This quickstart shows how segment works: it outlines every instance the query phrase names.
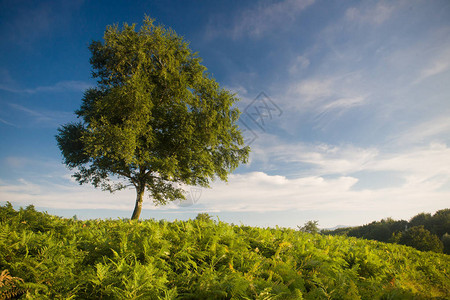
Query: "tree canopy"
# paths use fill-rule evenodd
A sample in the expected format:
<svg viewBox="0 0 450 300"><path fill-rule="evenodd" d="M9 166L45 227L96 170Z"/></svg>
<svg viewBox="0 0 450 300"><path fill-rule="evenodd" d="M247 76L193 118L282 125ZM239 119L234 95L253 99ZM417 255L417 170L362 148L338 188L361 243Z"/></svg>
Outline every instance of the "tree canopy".
<svg viewBox="0 0 450 300"><path fill-rule="evenodd" d="M315 233L319 233L318 222L319 221L313 220L315 221L309 220L311 221L307 221L302 227L298 226L299 230L305 232L315 234Z"/></svg>
<svg viewBox="0 0 450 300"><path fill-rule="evenodd" d="M57 142L67 166L76 170L74 177L80 184L89 183L111 192L122 189L131 184L136 188L137 197L132 219L139 219L144 193L147 189L155 204L164 204L170 201L185 198L182 188L176 184L208 186L213 179L227 180L227 175L240 164L247 161L250 149L245 145L237 123L240 113L234 105L239 99L229 91L220 87L206 70L197 54L191 51L186 41L172 30L160 25L155 25L152 19L145 17L141 28L136 31L136 25L108 26L102 41L94 41L90 44L92 72L93 77L97 79L97 87L86 90L80 109L75 112L81 121L64 125L58 129Z"/></svg>
<svg viewBox="0 0 450 300"><path fill-rule="evenodd" d="M410 246L415 248L421 251L433 251L438 253L442 253L444 249L444 246L441 240L435 235L426 229L425 229L423 225L418 225L420 226L415 226L408 229L407 231L399 233L396 238L399 244Z"/></svg>
<svg viewBox="0 0 450 300"><path fill-rule="evenodd" d="M450 222L450 209L447 208L436 211L433 216L429 213L420 213L410 219L410 221L400 220L396 221L391 218L384 219L380 221L376 221L362 226L342 228L330 231L322 231L322 233L334 235L345 235L359 238L370 239L385 242L390 242L408 245L420 250L425 251L443 252L447 254L450 254Z"/></svg>

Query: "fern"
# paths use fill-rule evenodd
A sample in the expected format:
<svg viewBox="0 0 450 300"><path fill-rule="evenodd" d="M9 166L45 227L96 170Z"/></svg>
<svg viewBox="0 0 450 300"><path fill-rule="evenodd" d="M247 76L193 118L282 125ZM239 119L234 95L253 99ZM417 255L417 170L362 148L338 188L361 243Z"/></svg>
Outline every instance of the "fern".
<svg viewBox="0 0 450 300"><path fill-rule="evenodd" d="M14 277L10 275L8 269L7 271L6 269L1 272L0 277L0 299L12 299L16 297L20 296L26 293L26 289L20 286L20 283L24 283L23 279L22 279L18 277Z"/></svg>
<svg viewBox="0 0 450 300"><path fill-rule="evenodd" d="M423 253L408 247L339 236L314 235L283 228L260 228L233 225L200 218L196 220L167 222L150 220L139 222L124 220L103 220L76 221L72 219L63 219L35 211L32 207L15 211L9 204L0 208L0 270L5 270L2 276L1 298L25 297L36 299L360 299L426 299L430 298L445 299L450 298L450 256L433 253ZM17 276L13 278L6 270Z"/></svg>

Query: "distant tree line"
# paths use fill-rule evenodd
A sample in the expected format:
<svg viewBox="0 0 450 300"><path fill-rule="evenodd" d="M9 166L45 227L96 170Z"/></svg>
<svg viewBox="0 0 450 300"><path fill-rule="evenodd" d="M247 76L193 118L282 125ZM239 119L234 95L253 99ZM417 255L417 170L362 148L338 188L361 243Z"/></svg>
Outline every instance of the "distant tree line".
<svg viewBox="0 0 450 300"><path fill-rule="evenodd" d="M355 227L340 228L335 230L322 230L321 233L331 235L343 235L390 243L395 243L410 246L422 251L433 251L439 253L450 254L450 208L437 211L433 216L429 213L421 213L413 217L409 221L401 220L394 220L391 218L384 219L380 221L375 221L366 225Z"/></svg>

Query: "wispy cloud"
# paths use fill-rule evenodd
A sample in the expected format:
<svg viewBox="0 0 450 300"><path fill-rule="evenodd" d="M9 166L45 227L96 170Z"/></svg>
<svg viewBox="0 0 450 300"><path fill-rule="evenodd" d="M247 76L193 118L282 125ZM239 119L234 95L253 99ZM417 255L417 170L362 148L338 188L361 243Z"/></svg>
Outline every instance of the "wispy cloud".
<svg viewBox="0 0 450 300"><path fill-rule="evenodd" d="M31 109L22 105L17 104L13 103L8 103L8 106L17 111L21 113L28 118L28 122L31 121L33 123L42 125L47 126L56 126L61 124L72 118L73 118L73 113L60 111L42 110L35 109Z"/></svg>
<svg viewBox="0 0 450 300"><path fill-rule="evenodd" d="M42 189L40 185L28 181L22 178L19 178L16 183L12 184L8 184L4 182L0 182L0 193L6 196L1 198L3 199L8 199L10 198L6 195L15 194L26 194L29 196L40 195L38 194L42 193Z"/></svg>
<svg viewBox="0 0 450 300"><path fill-rule="evenodd" d="M220 33L224 33L233 39L237 39L246 37L257 38L261 38L266 33L279 30L284 27L288 27L295 20L299 13L300 13L315 2L315 0L285 0L283 1L273 2L269 1L261 2L254 6L246 9L238 13L233 19L231 25L219 24L215 24L211 25L207 32L208 38L212 38Z"/></svg>
<svg viewBox="0 0 450 300"><path fill-rule="evenodd" d="M40 86L33 88L17 88L6 83L0 83L0 89L6 91L15 93L19 93L34 94L42 92L56 92L73 91L80 92L92 87L92 84L86 82L80 81L60 81L53 85L45 86Z"/></svg>
<svg viewBox="0 0 450 300"><path fill-rule="evenodd" d="M12 0L1 1L3 9L7 10L9 14L9 22L0 28L3 29L1 33L3 38L9 42L22 45L28 45L41 38L46 37L56 32L63 30L72 18L73 12L79 9L84 1L78 0L63 2L44 1L32 2L28 1L20 2Z"/></svg>
<svg viewBox="0 0 450 300"><path fill-rule="evenodd" d="M0 117L0 122L7 125L14 127L17 127L17 125L16 125L1 118Z"/></svg>
<svg viewBox="0 0 450 300"><path fill-rule="evenodd" d="M450 168L447 167L450 165L450 149L446 144L436 143L432 143L427 146L417 147L397 153L389 153L382 156L377 159L372 161L366 165L366 170L387 171L393 171L403 173L407 180L405 185L412 186L416 186L422 184L430 184L438 188L447 183L450 183Z"/></svg>
<svg viewBox="0 0 450 300"><path fill-rule="evenodd" d="M306 69L307 69L310 64L310 60L306 57L308 56L300 55L296 57L291 64L289 71L290 74L295 74Z"/></svg>
<svg viewBox="0 0 450 300"><path fill-rule="evenodd" d="M297 164L299 167L298 176L320 176L339 175L343 176L364 170L367 164L374 160L379 154L379 150L375 148L363 148L350 145L337 146L324 143L317 144L299 143L289 143L283 142L277 139L276 142L257 144L252 147L253 162L257 163L260 162L264 163L269 161L281 163L289 163L291 166Z"/></svg>
<svg viewBox="0 0 450 300"><path fill-rule="evenodd" d="M16 110L23 112L30 116L35 118L38 122L46 122L50 120L52 119L47 115L45 113L39 112L40 111L30 109L21 105L16 104L12 103L9 103L9 106Z"/></svg>
<svg viewBox="0 0 450 300"><path fill-rule="evenodd" d="M449 61L450 59L450 45L448 37L450 33L450 27L443 27L438 30L431 28L422 32L420 39L411 39L410 35L404 34L404 36L396 36L395 47L383 49L384 54L380 63L389 68L392 74L396 74L398 79L394 82L401 80L403 84L407 84L409 88L414 88L409 85L416 85L433 76L449 71L450 67Z"/></svg>
<svg viewBox="0 0 450 300"><path fill-rule="evenodd" d="M374 133L387 138L397 135L406 128L413 128L419 123L448 112L450 107L442 97L449 92L447 81L450 76L449 26L443 26L437 29L431 25L420 11L428 7L424 4L411 4L414 18L409 17L407 10L403 9L406 2L362 2L348 9L317 33L311 46L294 55L286 61L285 70L292 70L284 81L273 87L273 90L281 91L279 95L272 94L283 102L281 106L290 111L284 116L292 118L284 121L294 130L309 127L323 131L334 128L338 125L348 126L341 121L347 116L353 116L351 132L363 135L362 129L370 129ZM303 60L307 69L299 73ZM437 4L432 10L438 10Z"/></svg>
<svg viewBox="0 0 450 300"><path fill-rule="evenodd" d="M255 144L252 162L263 167L267 162L288 163L291 167L297 165L299 170L298 176L351 176L358 178L357 172L394 172L404 179L404 183L396 187L400 189L406 187L423 185L424 187L433 186L436 190L442 186L450 183L450 149L445 143L431 143L427 145L403 148L395 151L384 149L355 147L351 145L344 145L338 146L326 144L309 144L301 143L291 144L278 142L270 144Z"/></svg>
<svg viewBox="0 0 450 300"><path fill-rule="evenodd" d="M434 55L430 59L428 63L419 72L418 78L414 81L414 85L415 84L419 83L428 78L442 73L450 70L450 44L446 44L448 45L443 45L440 49L436 49Z"/></svg>
<svg viewBox="0 0 450 300"><path fill-rule="evenodd" d="M327 111L330 110L344 108L349 108L361 105L364 101L365 98L361 96L356 96L358 97L344 98L340 98L327 104L323 106L323 109Z"/></svg>
<svg viewBox="0 0 450 300"><path fill-rule="evenodd" d="M378 2L374 7L370 5L364 5L367 3L362 3L361 7L352 7L347 9L345 16L348 21L361 23L362 24L366 23L374 25L379 25L383 23L390 18L392 14L397 8L394 3L386 2Z"/></svg>
<svg viewBox="0 0 450 300"><path fill-rule="evenodd" d="M308 103L319 100L322 98L331 96L334 92L332 87L336 79L324 78L326 79L310 79L304 80L298 83L294 83L289 89L292 93L297 94L302 97L301 100Z"/></svg>
<svg viewBox="0 0 450 300"><path fill-rule="evenodd" d="M435 116L431 119L415 125L406 129L405 131L395 135L391 138L392 142L396 145L413 145L422 144L425 142L430 142L434 141L439 142L446 142L450 141L450 119L447 111L444 115L439 116Z"/></svg>
<svg viewBox="0 0 450 300"><path fill-rule="evenodd" d="M358 71L346 74L341 74L334 76L327 75L325 76L319 76L294 82L287 88L287 93L284 97L289 102L285 104L299 111L307 111L312 112L317 116L327 113L333 112L334 118L337 117L345 111L352 108L366 104L368 91L364 91L364 86L356 87L355 82L361 81L361 76ZM328 115L327 118L333 118Z"/></svg>

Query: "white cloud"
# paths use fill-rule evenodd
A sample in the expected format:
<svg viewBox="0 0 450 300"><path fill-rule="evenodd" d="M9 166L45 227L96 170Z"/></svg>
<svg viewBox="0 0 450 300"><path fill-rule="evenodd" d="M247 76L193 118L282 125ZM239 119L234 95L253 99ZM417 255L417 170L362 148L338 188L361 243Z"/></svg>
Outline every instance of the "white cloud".
<svg viewBox="0 0 450 300"><path fill-rule="evenodd" d="M335 179L325 179L321 177L307 177L295 179L287 179L286 177L277 175L272 176L261 172L255 172L239 175L234 175L230 176L229 183L218 183L214 184L211 190L204 190L201 201L204 205L223 211L275 211L295 209L296 210L302 210L313 209L325 206L334 206L334 202L340 197L340 193L347 191L356 183L357 179L350 177L342 177Z"/></svg>
<svg viewBox="0 0 450 300"><path fill-rule="evenodd" d="M18 182L6 184L4 183L0 185L0 198L5 201L8 201L17 205L26 206L31 204L40 207L67 209L105 209L132 210L135 198L133 191L129 190L112 194L98 190L88 186L79 186L75 184L71 185L59 185L48 182L48 185L30 183L24 180L19 180Z"/></svg>
<svg viewBox="0 0 450 300"><path fill-rule="evenodd" d="M389 68L390 73L396 76L389 75L395 83L400 83L409 89L420 88L418 84L429 78L438 75L442 75L450 69L450 45L448 37L450 33L450 27L443 27L438 29L434 28L426 30L418 39L413 39L408 35L397 37L393 35L396 40L385 43L390 46L385 49L380 64Z"/></svg>
<svg viewBox="0 0 450 300"><path fill-rule="evenodd" d="M225 29L222 24L220 28L209 28L208 33L209 38L219 35L219 33L224 33L234 39L237 39L245 37L259 38L268 32L279 30L290 25L300 13L315 2L315 0L283 0L285 1L271 2L258 2L257 6L246 9L237 14L230 26Z"/></svg>
<svg viewBox="0 0 450 300"><path fill-rule="evenodd" d="M341 98L327 104L323 106L324 111L325 110L330 110L342 108L349 108L357 106L362 104L363 103L365 98L361 96L356 96L358 97L345 98Z"/></svg>
<svg viewBox="0 0 450 300"><path fill-rule="evenodd" d="M30 160L26 159L28 158L22 157L9 156L4 159L5 163L8 168L15 169L20 168L26 165L27 165L28 161Z"/></svg>
<svg viewBox="0 0 450 300"><path fill-rule="evenodd" d="M17 104L12 103L8 103L9 106L15 110L21 112L30 117L32 121L36 124L47 126L57 126L73 118L73 113L65 112L61 111L39 110L33 109ZM30 119L26 119L29 121Z"/></svg>
<svg viewBox="0 0 450 300"><path fill-rule="evenodd" d="M36 110L33 110L18 104L10 103L9 102L9 106L19 111L24 112L30 116L34 117L38 122L48 122L50 119L51 118L44 113L43 113Z"/></svg>
<svg viewBox="0 0 450 300"><path fill-rule="evenodd" d="M312 168L307 173L291 179L277 175L270 175L260 172L231 176L229 184L217 183L211 191L205 191L204 197L212 199L210 205L222 210L243 211L308 210L343 210L356 211L363 210L386 211L388 206L391 211L407 207L411 211L438 209L448 206L450 191L447 187L450 182L450 148L442 144L431 144L425 147L406 150L396 153L383 153L375 149L356 148L351 146L341 147L326 145L315 145L311 146L299 144L300 145L278 145L271 148L266 146L263 151L257 151L256 155L266 155L266 160L274 162L287 162L291 165L306 163L311 164ZM388 188L356 190L352 188L358 181L358 172L398 172L406 181Z"/></svg>
<svg viewBox="0 0 450 300"><path fill-rule="evenodd" d="M80 81L60 81L53 85L47 86L39 86L35 88L18 88L14 87L7 83L0 83L0 89L10 92L17 93L22 93L33 94L43 92L55 92L74 91L78 91L80 92L92 87L92 84L86 82Z"/></svg>
<svg viewBox="0 0 450 300"><path fill-rule="evenodd" d="M287 93L285 97L288 103L283 103L290 108L303 112L313 113L317 116L326 113L333 113L333 116L327 115L327 121L331 121L335 118L340 117L343 112L355 107L367 104L368 92L364 90L364 86L358 87L356 83L362 80L359 72L352 72L347 74L342 74L334 76L318 76L314 78L301 80L298 82L292 82L287 89Z"/></svg>
<svg viewBox="0 0 450 300"><path fill-rule="evenodd" d="M291 62L291 67L290 65L289 72L290 74L294 74L304 70L307 69L310 64L310 61L306 56L300 55L301 56L297 56L293 62Z"/></svg>
<svg viewBox="0 0 450 300"><path fill-rule="evenodd" d="M442 59L441 61L437 61L433 63L433 65L423 70L420 75L420 80L426 79L427 78L436 75L445 71L449 69L450 65L450 64L448 60L444 61Z"/></svg>
<svg viewBox="0 0 450 300"><path fill-rule="evenodd" d="M341 146L337 146L325 144L306 144L302 143L290 144L283 144L280 140L271 145L257 144L252 148L253 162L270 162L296 164L307 164L311 166L306 170L299 169L299 173L305 174L305 173L316 176L333 175L345 175L364 170L367 164L374 160L379 154L379 150L372 148L365 148L355 147L351 145Z"/></svg>
<svg viewBox="0 0 450 300"><path fill-rule="evenodd" d="M449 191L437 191L435 185L430 184L410 185L374 190L356 190L352 189L359 179L352 176L342 176L332 179L319 176L310 176L292 179L277 175L269 175L263 172L253 172L248 174L231 175L228 183L217 182L212 185L212 189L203 189L201 196L196 205L186 208L181 208L174 205L155 207L147 197L144 201L144 209L168 212L189 213L198 211L215 212L242 212L311 211L332 211L337 213L341 211L349 214L356 214L369 211L382 217L386 217L390 212L409 211L415 212L435 210L448 206ZM112 194L93 189L92 187L71 185L61 186L52 184L46 186L34 184L24 180L11 184L0 182L0 198L5 201L9 201L16 205L25 206L31 204L39 207L57 209L108 209L132 212L135 196L134 190L128 190ZM355 220L340 220L347 224L354 224ZM327 224L327 220L321 220L321 224Z"/></svg>
<svg viewBox="0 0 450 300"><path fill-rule="evenodd" d="M450 191L436 191L435 186L414 185L374 190L352 190L358 179L354 177L344 176L333 179L328 179L318 176L305 177L296 179L279 178L279 176L271 176L261 172L231 176L228 184L221 183L215 184L211 190L205 190L200 201L207 207L222 211L248 212L299 211L319 210L336 211L346 211L356 213L360 211L395 211L406 207L413 210L420 211L426 207L435 209L444 208L450 195Z"/></svg>
<svg viewBox="0 0 450 300"><path fill-rule="evenodd" d="M430 58L428 63L419 72L418 78L413 82L416 84L430 77L440 74L449 70L450 68L450 45L446 45L442 47L439 47L443 49L436 50L432 52L437 52Z"/></svg>
<svg viewBox="0 0 450 300"><path fill-rule="evenodd" d="M297 94L302 97L302 100L308 102L333 95L334 92L332 87L336 79L332 79L326 78L328 79L310 79L304 80L294 85L289 89L292 93Z"/></svg>
<svg viewBox="0 0 450 300"><path fill-rule="evenodd" d="M450 148L444 143L431 143L427 145L417 146L413 148L407 147L393 151L374 148L363 148L350 145L337 146L325 144L318 144L314 145L301 143L287 144L278 140L270 144L257 143L253 146L252 157L252 164L258 164L264 169L279 164L288 164L292 167L297 165L299 170L296 177L309 176L355 176L359 172L394 172L404 179L404 184L398 185L398 189L409 187L418 188L422 186L426 189L433 187L437 189L450 183ZM283 172L282 168L275 171Z"/></svg>
<svg viewBox="0 0 450 300"><path fill-rule="evenodd" d="M280 145L256 149L257 161L263 159L277 163L282 162L291 165L306 163L312 166L308 171L289 178L282 175L270 175L262 171L230 175L228 182L213 182L212 189L203 189L197 204L189 208L189 212L198 210L210 212L256 212L289 211L345 211L349 213L368 211L378 212L381 217L386 217L389 210L393 212L406 208L412 214L425 210L436 210L448 206L450 175L450 148L443 144L431 144L427 146L390 153L385 153L373 148L360 148L349 145L345 146L336 146L324 144L314 145L301 144L291 145ZM21 179L17 181L0 181L0 199L22 206L30 204L40 207L67 209L107 209L132 211L134 205L135 191L131 189L113 194L96 190L90 186L80 186L75 183L65 174L55 181L55 175L47 177L43 173L39 181ZM402 183L386 188L373 188L355 189L358 180L358 173L362 171L367 172L397 172L405 179ZM145 198L144 209L182 213L188 211L173 204L156 208L150 199Z"/></svg>
<svg viewBox="0 0 450 300"><path fill-rule="evenodd" d="M303 209L321 206L325 203L313 203L319 191L324 196L328 196L349 190L356 182L356 178L346 177L330 180L319 177L308 177L291 180L283 176L270 176L260 171L241 175L231 175L228 183L218 182L213 184L213 189L203 189L199 203L208 210L223 211L256 211L279 210L304 207ZM12 184L0 183L0 198L22 206L31 204L42 207L65 209L103 209L132 210L134 204L135 190L128 190L112 194L96 190L89 186L65 185L52 184L45 186L21 179ZM173 205L162 207L155 207L147 197L144 202L144 209L181 209ZM336 201L335 196L329 201Z"/></svg>
<svg viewBox="0 0 450 300"><path fill-rule="evenodd" d="M450 148L446 144L433 143L425 147L419 147L398 153L391 153L372 161L366 165L367 170L386 171L394 171L403 173L407 180L405 186L430 186L438 188L446 183L450 183Z"/></svg>
<svg viewBox="0 0 450 300"><path fill-rule="evenodd" d="M362 24L366 23L374 25L379 25L383 23L388 20L396 8L392 3L378 2L374 7L370 6L352 7L347 10L345 15L348 21L362 23Z"/></svg>
<svg viewBox="0 0 450 300"><path fill-rule="evenodd" d="M12 123L1 118L0 117L0 122L7 125L14 127L18 127L18 126Z"/></svg>
<svg viewBox="0 0 450 300"><path fill-rule="evenodd" d="M450 138L450 119L448 113L441 116L436 116L431 119L418 124L408 128L403 132L401 134L397 135L392 138L393 142L398 145L420 144L426 142L434 140L444 142Z"/></svg>
<svg viewBox="0 0 450 300"><path fill-rule="evenodd" d="M13 185L6 185L2 184L0 187L0 192L1 194L5 193L6 195L11 194L20 194L37 195L42 192L41 186L37 184L28 181L22 178L21 178L19 179L18 179L17 183ZM10 199L6 196L0 198L4 199Z"/></svg>

